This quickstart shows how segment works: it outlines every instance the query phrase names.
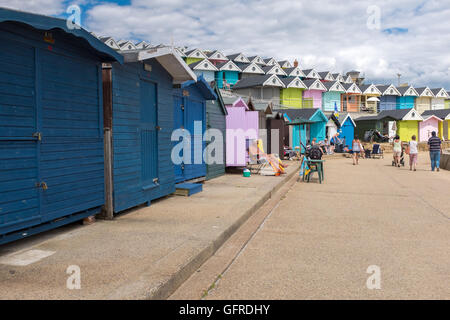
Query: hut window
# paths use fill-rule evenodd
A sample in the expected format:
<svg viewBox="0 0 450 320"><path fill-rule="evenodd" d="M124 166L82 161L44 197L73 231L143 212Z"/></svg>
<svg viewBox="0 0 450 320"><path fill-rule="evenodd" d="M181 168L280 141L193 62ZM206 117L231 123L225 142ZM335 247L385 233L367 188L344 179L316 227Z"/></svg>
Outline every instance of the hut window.
<svg viewBox="0 0 450 320"><path fill-rule="evenodd" d="M199 52L198 53L197 51L196 56L199 56Z"/></svg>
<svg viewBox="0 0 450 320"><path fill-rule="evenodd" d="M252 71L255 71L257 69L254 67L252 67Z"/></svg>
<svg viewBox="0 0 450 320"><path fill-rule="evenodd" d="M111 46L114 44L112 40L110 43Z"/></svg>
<svg viewBox="0 0 450 320"><path fill-rule="evenodd" d="M374 92L374 88L371 88L371 92L373 93Z"/></svg>
<svg viewBox="0 0 450 320"><path fill-rule="evenodd" d="M390 89L390 93L392 94L393 93L393 89Z"/></svg>
<svg viewBox="0 0 450 320"><path fill-rule="evenodd" d="M316 88L319 88L319 83L316 83Z"/></svg>
<svg viewBox="0 0 450 320"><path fill-rule="evenodd" d="M230 63L229 68L231 70L233 68L231 64Z"/></svg>
<svg viewBox="0 0 450 320"><path fill-rule="evenodd" d="M128 49L131 50L131 46L129 44Z"/></svg>
<svg viewBox="0 0 450 320"><path fill-rule="evenodd" d="M206 64L205 62L204 67L207 68L208 66L207 62Z"/></svg>
<svg viewBox="0 0 450 320"><path fill-rule="evenodd" d="M297 71L296 74L299 75L299 71Z"/></svg>
<svg viewBox="0 0 450 320"><path fill-rule="evenodd" d="M277 74L279 71L278 67L275 71Z"/></svg>
<svg viewBox="0 0 450 320"><path fill-rule="evenodd" d="M299 86L299 81L296 81L296 86Z"/></svg>
<svg viewBox="0 0 450 320"><path fill-rule="evenodd" d="M276 83L276 79L274 77L272 81L273 83L274 85Z"/></svg>

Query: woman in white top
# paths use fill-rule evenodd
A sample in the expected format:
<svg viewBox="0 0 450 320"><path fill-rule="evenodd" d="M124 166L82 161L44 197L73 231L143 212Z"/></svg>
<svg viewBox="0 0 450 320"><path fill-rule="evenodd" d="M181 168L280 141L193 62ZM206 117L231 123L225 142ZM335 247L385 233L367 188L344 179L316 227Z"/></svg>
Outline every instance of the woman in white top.
<svg viewBox="0 0 450 320"><path fill-rule="evenodd" d="M414 135L413 134L412 139L409 143L409 155L410 171L414 169L414 171L416 171L416 167L418 155L418 144L416 140L416 136Z"/></svg>
<svg viewBox="0 0 450 320"><path fill-rule="evenodd" d="M401 141L399 136L397 134L393 142L393 154L395 166L401 167L400 166L400 160L402 149Z"/></svg>

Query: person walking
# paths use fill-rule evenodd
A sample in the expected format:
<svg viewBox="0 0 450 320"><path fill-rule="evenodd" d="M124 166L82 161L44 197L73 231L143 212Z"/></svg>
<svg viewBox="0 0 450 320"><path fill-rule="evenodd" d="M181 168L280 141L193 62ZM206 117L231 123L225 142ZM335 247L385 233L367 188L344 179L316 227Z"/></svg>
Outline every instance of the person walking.
<svg viewBox="0 0 450 320"><path fill-rule="evenodd" d="M435 167L439 172L440 170L440 155L442 152L442 142L440 138L436 136L436 132L434 131L433 131L431 136L428 141L429 150L431 163L431 171L435 171Z"/></svg>
<svg viewBox="0 0 450 320"><path fill-rule="evenodd" d="M418 144L416 140L416 136L414 134L411 139L412 139L409 143L409 157L410 171L414 170L415 171L416 171L416 167L418 156Z"/></svg>
<svg viewBox="0 0 450 320"><path fill-rule="evenodd" d="M395 166L396 166L400 167L400 158L402 150L401 140L400 139L399 135L396 135L393 142L393 152L394 162Z"/></svg>
<svg viewBox="0 0 450 320"><path fill-rule="evenodd" d="M355 136L353 141L352 142L352 151L353 165L358 165L359 163L359 158L360 154L363 149L363 148L360 141L357 136Z"/></svg>

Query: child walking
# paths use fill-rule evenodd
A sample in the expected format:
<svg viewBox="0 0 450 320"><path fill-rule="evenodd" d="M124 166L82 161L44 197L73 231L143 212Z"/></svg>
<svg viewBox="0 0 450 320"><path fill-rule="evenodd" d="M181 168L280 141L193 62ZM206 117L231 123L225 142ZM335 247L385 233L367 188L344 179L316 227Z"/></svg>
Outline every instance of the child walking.
<svg viewBox="0 0 450 320"><path fill-rule="evenodd" d="M362 153L363 148L359 139L357 136L355 136L353 141L352 142L352 151L353 165L358 165L359 163L359 158L361 151Z"/></svg>
<svg viewBox="0 0 450 320"><path fill-rule="evenodd" d="M413 135L411 139L412 139L409 143L409 157L410 171L414 170L415 171L416 171L416 167L418 156L418 146L415 135Z"/></svg>

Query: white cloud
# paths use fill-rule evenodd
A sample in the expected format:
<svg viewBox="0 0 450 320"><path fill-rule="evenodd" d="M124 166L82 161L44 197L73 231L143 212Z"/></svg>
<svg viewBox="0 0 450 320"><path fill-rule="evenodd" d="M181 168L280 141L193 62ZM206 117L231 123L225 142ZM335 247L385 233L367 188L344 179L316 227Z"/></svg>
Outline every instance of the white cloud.
<svg viewBox="0 0 450 320"><path fill-rule="evenodd" d="M445 86L450 89L449 69L450 65L450 10L446 0L377 0L358 0L347 2L336 0L309 1L303 0L221 0L217 1L203 0L192 1L176 0L131 0L131 5L120 5L92 0L83 0L91 3L82 18L84 26L100 35L110 35L118 39L149 40L152 44L169 43L173 40L176 45L184 45L206 49L219 49L228 54L237 52L292 60L297 58L303 68L315 67L320 71L331 69L334 73L356 69L364 72L366 78L374 82L397 82L397 73L402 73L402 82L408 82L414 85ZM24 9L37 8L41 11L44 3L55 7L48 12L53 15L62 10L62 0L32 0L33 6L29 7L18 0L0 0L0 3L11 3ZM375 5L379 7L381 15L380 30L368 30L367 25L367 7ZM397 28L390 35L382 30L390 28Z"/></svg>
<svg viewBox="0 0 450 320"><path fill-rule="evenodd" d="M0 7L2 7L25 11L49 15L59 15L65 10L65 6L63 5L63 1L59 0L0 0Z"/></svg>

